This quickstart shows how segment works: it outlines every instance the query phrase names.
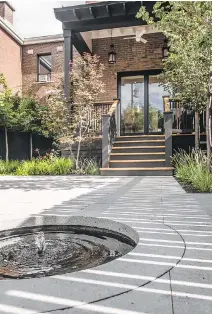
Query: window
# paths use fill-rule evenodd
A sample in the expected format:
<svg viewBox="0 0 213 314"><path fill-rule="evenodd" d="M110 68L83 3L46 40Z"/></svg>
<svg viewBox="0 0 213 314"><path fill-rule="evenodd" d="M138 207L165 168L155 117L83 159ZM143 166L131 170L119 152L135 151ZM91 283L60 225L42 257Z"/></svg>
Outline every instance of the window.
<svg viewBox="0 0 213 314"><path fill-rule="evenodd" d="M52 58L51 54L45 54L41 55L38 55L38 68L37 77L37 81L42 82L47 82L51 81L51 74L52 62Z"/></svg>

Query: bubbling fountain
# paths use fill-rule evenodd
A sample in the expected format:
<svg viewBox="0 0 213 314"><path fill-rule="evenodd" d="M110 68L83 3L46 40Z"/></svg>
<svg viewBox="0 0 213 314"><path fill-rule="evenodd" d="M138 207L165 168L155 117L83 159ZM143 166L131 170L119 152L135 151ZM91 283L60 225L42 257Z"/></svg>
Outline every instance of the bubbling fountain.
<svg viewBox="0 0 213 314"><path fill-rule="evenodd" d="M13 229L0 231L0 279L19 279L34 278L74 272L84 269L91 268L111 261L129 252L137 245L138 239L138 234L131 228L123 224L105 219L101 219L89 217L82 217L72 216L72 218L65 221L55 219L55 224L51 224L52 220L44 219L44 225L28 225L24 227Z"/></svg>
<svg viewBox="0 0 213 314"><path fill-rule="evenodd" d="M43 254L45 251L46 247L46 243L45 239L44 232L40 232L36 235L35 240L35 242L37 247L37 251L39 255Z"/></svg>

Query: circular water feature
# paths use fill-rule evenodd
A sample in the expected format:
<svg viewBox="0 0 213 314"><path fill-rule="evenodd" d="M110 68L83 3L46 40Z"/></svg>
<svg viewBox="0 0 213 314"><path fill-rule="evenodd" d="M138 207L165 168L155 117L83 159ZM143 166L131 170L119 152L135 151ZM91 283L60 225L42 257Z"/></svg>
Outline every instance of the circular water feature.
<svg viewBox="0 0 213 314"><path fill-rule="evenodd" d="M65 273L75 272L80 270L97 266L113 260L129 252L136 246L138 239L136 232L131 228L125 225L115 222L103 219L84 217L74 217L74 223L70 224L67 222L64 224L46 224L30 226L2 231L0 231L0 279L20 279L42 277Z"/></svg>

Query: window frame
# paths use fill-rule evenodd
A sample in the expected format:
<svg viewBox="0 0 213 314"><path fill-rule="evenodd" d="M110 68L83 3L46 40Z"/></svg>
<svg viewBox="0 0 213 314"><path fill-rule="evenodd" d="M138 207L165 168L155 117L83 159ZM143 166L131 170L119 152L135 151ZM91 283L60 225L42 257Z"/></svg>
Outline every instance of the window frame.
<svg viewBox="0 0 213 314"><path fill-rule="evenodd" d="M44 83L46 83L51 82L52 74L52 53L50 52L46 52L48 53L41 53L37 54L37 82ZM45 75L49 76L49 80L45 81L40 80L40 75L43 75L41 74L40 73L40 57L44 57L42 56L51 56L51 68L50 73L49 73Z"/></svg>

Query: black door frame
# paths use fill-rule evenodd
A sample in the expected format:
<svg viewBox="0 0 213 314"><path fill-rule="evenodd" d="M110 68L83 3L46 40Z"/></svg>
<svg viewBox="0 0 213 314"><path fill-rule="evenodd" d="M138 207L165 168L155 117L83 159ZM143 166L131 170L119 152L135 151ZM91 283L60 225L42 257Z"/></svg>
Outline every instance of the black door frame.
<svg viewBox="0 0 213 314"><path fill-rule="evenodd" d="M119 99L121 100L121 78L124 77L132 76L143 75L144 77L144 134L149 134L149 75L157 75L161 73L162 71L162 69L156 70L158 69L154 70L134 71L122 72L118 72L117 75L117 94ZM121 108L122 104L121 103L120 110L120 117L121 115Z"/></svg>

